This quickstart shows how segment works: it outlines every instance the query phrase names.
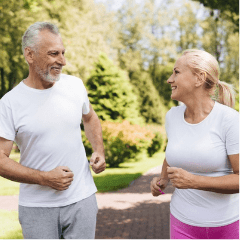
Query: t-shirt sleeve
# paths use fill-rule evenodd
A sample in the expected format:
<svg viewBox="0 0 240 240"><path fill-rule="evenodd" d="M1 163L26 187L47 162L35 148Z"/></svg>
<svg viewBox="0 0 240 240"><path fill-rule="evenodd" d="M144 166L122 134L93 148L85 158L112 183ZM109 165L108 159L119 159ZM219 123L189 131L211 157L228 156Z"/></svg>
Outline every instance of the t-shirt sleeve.
<svg viewBox="0 0 240 240"><path fill-rule="evenodd" d="M232 118L227 122L226 131L226 144L227 154L230 155L238 154L239 152L239 114L237 113L230 117Z"/></svg>
<svg viewBox="0 0 240 240"><path fill-rule="evenodd" d="M0 137L4 138L8 140L14 141L16 133L15 130L13 118L11 109L2 101L4 100L0 100Z"/></svg>
<svg viewBox="0 0 240 240"><path fill-rule="evenodd" d="M90 104L87 91L84 85L85 84L82 84L83 88L83 104L82 113L86 115L87 114L90 112Z"/></svg>

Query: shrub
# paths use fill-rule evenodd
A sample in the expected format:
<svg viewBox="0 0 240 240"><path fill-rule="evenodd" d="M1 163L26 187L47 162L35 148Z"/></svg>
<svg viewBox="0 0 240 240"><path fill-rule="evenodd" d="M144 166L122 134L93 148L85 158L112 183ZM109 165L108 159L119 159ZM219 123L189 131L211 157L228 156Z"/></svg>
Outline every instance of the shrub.
<svg viewBox="0 0 240 240"><path fill-rule="evenodd" d="M160 133L156 133L154 139L153 137L151 146L148 147L147 151L149 156L152 157L154 153L160 150L164 142L164 140L162 136L161 137Z"/></svg>
<svg viewBox="0 0 240 240"><path fill-rule="evenodd" d="M163 149L165 141L165 135L160 133L157 134L153 132L159 132L163 129L159 127L152 127L148 126L147 127L142 127L138 125L132 125L126 120L121 123L105 121L101 122L103 134L103 139L105 151L105 160L109 167L118 167L120 163L125 162L132 158L135 158L137 154L143 151L143 150L147 150L151 157L157 150ZM84 133L83 136L83 142L88 156L91 156L92 150L91 146Z"/></svg>

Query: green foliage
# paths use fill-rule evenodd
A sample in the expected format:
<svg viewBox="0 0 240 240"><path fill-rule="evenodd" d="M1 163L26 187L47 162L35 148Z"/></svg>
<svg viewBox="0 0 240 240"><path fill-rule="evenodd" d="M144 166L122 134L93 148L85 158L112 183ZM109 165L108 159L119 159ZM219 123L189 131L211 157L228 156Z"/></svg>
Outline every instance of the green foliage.
<svg viewBox="0 0 240 240"><path fill-rule="evenodd" d="M0 98L8 91L12 89L14 85L25 77L26 77L27 69L21 49L21 38L29 23L34 19L30 13L29 15L28 9L24 8L25 0L14 1L16 0L1 0L0 5L0 20L1 24L0 29L0 68L1 76L0 74L1 83L0 94Z"/></svg>
<svg viewBox="0 0 240 240"><path fill-rule="evenodd" d="M130 76L131 82L134 86L134 91L135 91L137 95L139 100L138 101L141 115L144 117L146 123L154 123L163 124L165 119L165 115L167 111L163 98L158 93L158 92L152 82L151 76L146 72L140 71L136 72L133 72Z"/></svg>
<svg viewBox="0 0 240 240"><path fill-rule="evenodd" d="M236 91L236 97L235 106L235 110L239 111L239 88L237 88Z"/></svg>
<svg viewBox="0 0 240 240"><path fill-rule="evenodd" d="M215 56L220 64L220 80L233 84L236 89L239 83L239 34L234 31L234 23L227 21L220 17L218 21L215 21L213 16L210 16L203 20L200 25L203 30L203 35L201 39L202 45L205 50Z"/></svg>
<svg viewBox="0 0 240 240"><path fill-rule="evenodd" d="M132 158L137 159L137 155L142 152L150 148L151 156L160 149L155 146L152 146L152 144L157 145L157 141L160 141L161 149L163 149L163 145L165 141L165 134L157 127L142 127L138 125L131 125L128 121L124 121L121 123L116 122L102 121L101 124L102 125L103 139L105 151L105 160L109 167L118 167L122 163L128 161ZM85 147L87 155L90 157L92 153L92 148L84 133L82 132L83 143ZM156 138L156 132L162 135L160 138L159 134Z"/></svg>
<svg viewBox="0 0 240 240"><path fill-rule="evenodd" d="M158 152L159 150L160 152L161 147L162 149L165 141L163 137L160 133L156 133L155 137L152 139L152 143L151 146L148 147L147 150L149 156L152 157L154 153Z"/></svg>
<svg viewBox="0 0 240 240"><path fill-rule="evenodd" d="M128 120L133 123L142 123L143 121L139 114L137 98L133 92L132 87L128 78L126 74L116 66L113 63L106 55L102 53L99 57L98 62L95 63L95 68L92 72L87 82L88 94L91 103L98 116L103 120L111 120L120 122L124 119Z"/></svg>
<svg viewBox="0 0 240 240"><path fill-rule="evenodd" d="M178 52L182 53L182 51L188 49L197 48L198 43L199 39L199 35L197 33L197 29L199 20L196 17L196 13L199 7L197 4L193 4L192 2L185 2L184 7L180 9L175 9L175 14L176 18L178 21L178 30L180 34L180 37L178 45Z"/></svg>
<svg viewBox="0 0 240 240"><path fill-rule="evenodd" d="M235 24L237 32L238 30L239 32L239 0L233 0L229 1L223 0L194 0L192 1L197 1L203 4L204 6L212 9L216 9L220 10L220 14L222 18L223 17L229 19Z"/></svg>
<svg viewBox="0 0 240 240"><path fill-rule="evenodd" d="M151 66L150 71L152 72L153 82L153 83L157 90L159 94L164 100L164 104L169 108L170 108L175 105L177 105L177 102L172 100L171 99L171 94L172 90L171 89L171 85L167 83L168 78L172 75L174 65L175 64L170 62L168 65L157 65L156 69L153 69Z"/></svg>
<svg viewBox="0 0 240 240"><path fill-rule="evenodd" d="M144 173L150 169L159 165L162 164L165 156L165 154L161 152L158 152L151 157L151 158L144 152L140 154L139 155L139 159L137 163L133 160L131 160L127 162L121 163L119 167L117 168L108 168L103 172L100 174L96 174L92 172L93 174L94 181L97 187L98 191L99 192L103 192L114 191L127 187L131 182L139 177Z"/></svg>
<svg viewBox="0 0 240 240"><path fill-rule="evenodd" d="M127 161L139 152L136 146L130 146L124 143L124 142L121 138L121 133L119 133L119 136L115 137L107 138L109 139L104 139L105 153L105 158L106 162L110 168L117 167L119 166L119 164Z"/></svg>

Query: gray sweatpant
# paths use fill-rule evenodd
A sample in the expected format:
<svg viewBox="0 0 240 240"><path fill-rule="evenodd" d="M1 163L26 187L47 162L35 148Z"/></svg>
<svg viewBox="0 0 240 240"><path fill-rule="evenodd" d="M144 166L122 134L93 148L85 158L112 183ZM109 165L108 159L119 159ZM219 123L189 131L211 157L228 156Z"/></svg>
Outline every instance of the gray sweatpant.
<svg viewBox="0 0 240 240"><path fill-rule="evenodd" d="M31 239L58 239L62 238L67 239L95 239L96 220L98 209L95 193L89 197L73 204L67 206L61 207L29 207L19 206L19 220L22 227L23 234L24 238Z"/></svg>

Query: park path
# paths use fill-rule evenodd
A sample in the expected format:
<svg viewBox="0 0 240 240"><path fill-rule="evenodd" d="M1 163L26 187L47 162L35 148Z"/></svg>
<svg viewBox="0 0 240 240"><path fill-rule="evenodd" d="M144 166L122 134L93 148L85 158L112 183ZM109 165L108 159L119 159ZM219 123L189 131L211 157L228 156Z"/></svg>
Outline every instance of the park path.
<svg viewBox="0 0 240 240"><path fill-rule="evenodd" d="M96 194L99 207L96 230L96 239L146 239L144 238L152 239L169 239L169 213L170 215L169 207L172 194L174 190L171 184L164 190L166 194L158 197L152 197L150 190L150 183L153 177L158 176L161 171L161 165L150 170L135 181L131 183L129 187L114 192L102 193ZM0 196L0 209L11 210L18 210L18 196Z"/></svg>

